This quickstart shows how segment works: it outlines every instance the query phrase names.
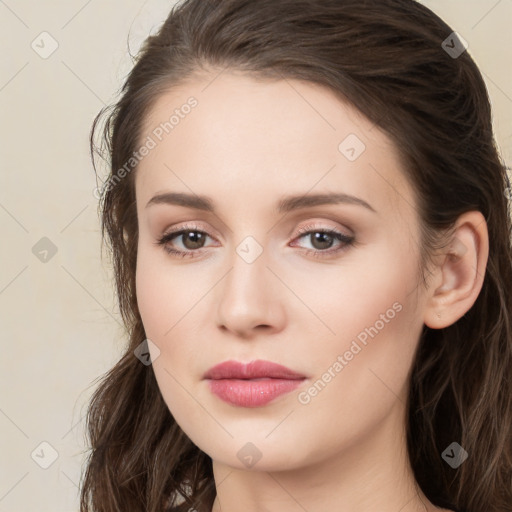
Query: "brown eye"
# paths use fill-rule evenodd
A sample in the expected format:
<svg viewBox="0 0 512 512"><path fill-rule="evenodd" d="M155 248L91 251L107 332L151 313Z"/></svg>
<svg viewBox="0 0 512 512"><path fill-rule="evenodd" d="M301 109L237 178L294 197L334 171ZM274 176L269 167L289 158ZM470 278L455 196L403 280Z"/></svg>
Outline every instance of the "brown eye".
<svg viewBox="0 0 512 512"><path fill-rule="evenodd" d="M355 236L346 235L334 229L326 228L318 228L311 224L300 229L298 239L309 239L312 248L310 249L306 247L304 249L306 254L315 256L316 257L330 256L343 251L355 243ZM334 242L338 242L337 247L333 247Z"/></svg>
<svg viewBox="0 0 512 512"><path fill-rule="evenodd" d="M306 235L310 237L312 244L315 249L322 250L329 249L332 245L335 240L333 236L328 233L322 232L317 232Z"/></svg>
<svg viewBox="0 0 512 512"><path fill-rule="evenodd" d="M161 238L157 240L156 244L163 246L164 250L170 254L182 257L193 257L198 250L203 248L206 240L209 236L207 233L193 227L185 227L181 229L173 232L164 234Z"/></svg>
<svg viewBox="0 0 512 512"><path fill-rule="evenodd" d="M344 234L333 229L315 228L310 225L299 230L299 235L296 239L309 239L312 249L302 247L306 254L318 257L329 256L343 251L355 243L355 237ZM186 227L176 231L164 234L161 238L157 240L156 244L162 246L166 252L172 255L183 258L187 257L193 258L202 254L200 250L205 247L206 238L211 238L207 233L192 226ZM337 246L333 248L334 242L338 242Z"/></svg>
<svg viewBox="0 0 512 512"><path fill-rule="evenodd" d="M203 232L197 231L186 231L175 234L175 237L180 236L182 237L182 242L186 249L192 250L201 248L204 245L205 235Z"/></svg>

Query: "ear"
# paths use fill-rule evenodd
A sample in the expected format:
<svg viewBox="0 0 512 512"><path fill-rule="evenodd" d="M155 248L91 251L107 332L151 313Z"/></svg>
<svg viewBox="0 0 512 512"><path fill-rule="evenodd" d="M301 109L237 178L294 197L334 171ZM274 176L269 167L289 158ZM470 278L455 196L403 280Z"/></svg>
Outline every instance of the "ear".
<svg viewBox="0 0 512 512"><path fill-rule="evenodd" d="M472 307L478 296L482 287L488 259L489 245L487 226L484 216L478 211L471 211L460 216L456 223L454 232L451 242L439 257L439 262L433 272L432 285L427 293L427 301L424 313L424 324L433 329L440 329L451 325L459 319Z"/></svg>

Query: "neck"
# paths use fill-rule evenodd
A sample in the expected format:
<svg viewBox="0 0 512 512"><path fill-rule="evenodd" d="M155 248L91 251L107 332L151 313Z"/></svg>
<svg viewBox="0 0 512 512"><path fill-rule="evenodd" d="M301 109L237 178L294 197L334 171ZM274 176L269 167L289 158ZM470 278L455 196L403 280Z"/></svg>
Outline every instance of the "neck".
<svg viewBox="0 0 512 512"><path fill-rule="evenodd" d="M313 464L284 471L258 471L255 467L250 470L234 468L213 460L213 470L217 493L212 512L237 512L241 510L248 512L288 512L330 510L357 512L431 512L440 510L432 505L419 488L414 478L407 454L403 403L397 400L396 409L372 431L366 432L357 439L351 440L349 448L341 447L338 452Z"/></svg>

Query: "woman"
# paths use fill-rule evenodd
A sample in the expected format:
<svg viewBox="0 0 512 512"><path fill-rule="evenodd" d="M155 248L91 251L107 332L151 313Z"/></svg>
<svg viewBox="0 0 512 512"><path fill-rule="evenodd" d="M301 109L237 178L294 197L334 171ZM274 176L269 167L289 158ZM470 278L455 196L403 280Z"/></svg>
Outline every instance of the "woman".
<svg viewBox="0 0 512 512"><path fill-rule="evenodd" d="M188 0L175 7L157 34L147 39L103 131L111 173L102 190L102 227L110 242L120 306L130 342L123 357L106 376L91 401L88 420L91 451L81 493L81 511L325 511L511 511L512 499L512 269L506 172L494 144L489 103L483 79L460 37L427 8L412 0ZM102 112L93 123L92 141Z"/></svg>

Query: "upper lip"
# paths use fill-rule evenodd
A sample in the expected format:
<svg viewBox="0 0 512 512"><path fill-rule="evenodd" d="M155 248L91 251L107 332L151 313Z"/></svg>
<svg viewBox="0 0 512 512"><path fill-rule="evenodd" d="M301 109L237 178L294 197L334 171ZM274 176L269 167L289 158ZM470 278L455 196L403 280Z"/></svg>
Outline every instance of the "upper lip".
<svg viewBox="0 0 512 512"><path fill-rule="evenodd" d="M257 360L246 363L242 363L237 361L229 360L216 365L209 369L203 376L204 379L247 379L270 378L276 378L294 380L304 379L305 376L279 364L264 360Z"/></svg>

